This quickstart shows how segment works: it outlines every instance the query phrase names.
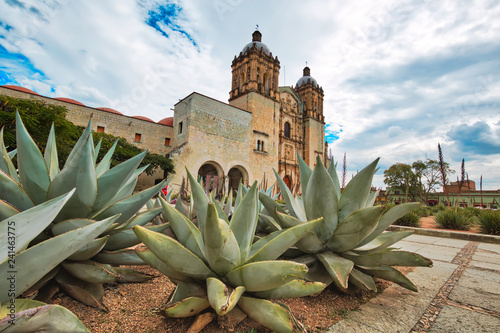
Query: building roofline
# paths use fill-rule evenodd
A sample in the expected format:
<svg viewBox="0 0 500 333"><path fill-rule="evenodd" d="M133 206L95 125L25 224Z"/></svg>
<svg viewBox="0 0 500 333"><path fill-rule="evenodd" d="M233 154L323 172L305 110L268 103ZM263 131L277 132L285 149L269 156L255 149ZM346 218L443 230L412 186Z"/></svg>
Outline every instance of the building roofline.
<svg viewBox="0 0 500 333"><path fill-rule="evenodd" d="M251 112L246 110L229 104L218 100L200 93L194 91L182 99L180 99L176 104L175 102L174 107L178 104L183 102L190 97L195 94L200 96L214 101L225 105L245 112L251 114Z"/></svg>

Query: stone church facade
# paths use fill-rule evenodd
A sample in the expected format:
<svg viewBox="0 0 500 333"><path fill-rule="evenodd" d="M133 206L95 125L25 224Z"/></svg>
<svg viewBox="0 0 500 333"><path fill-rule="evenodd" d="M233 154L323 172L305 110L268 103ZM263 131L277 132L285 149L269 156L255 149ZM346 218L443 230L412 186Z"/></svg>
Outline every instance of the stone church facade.
<svg viewBox="0 0 500 333"><path fill-rule="evenodd" d="M163 119L157 123L145 117L138 116L130 117L108 108L92 108L67 98L48 98L23 88L11 86L0 86L0 94L17 97L42 99L47 102L66 106L68 110L67 119L84 127L92 116L93 131L100 131L123 137L140 147L173 158L176 172L170 184L174 186L180 186L186 168L193 174L197 174L203 178L207 190L220 190L224 188L236 189L240 180L249 185L255 180L266 181L269 187L275 180L273 170L277 171L292 189L300 184L297 153L313 168L318 154L325 161L327 152L323 111L323 90L311 75L308 67L304 68L303 74L294 87L279 87L280 62L263 42L260 31L254 31L252 39L232 61L232 82L228 104L195 92L180 100L174 107L174 116ZM141 176L138 189L149 186L163 177L161 171L152 177Z"/></svg>

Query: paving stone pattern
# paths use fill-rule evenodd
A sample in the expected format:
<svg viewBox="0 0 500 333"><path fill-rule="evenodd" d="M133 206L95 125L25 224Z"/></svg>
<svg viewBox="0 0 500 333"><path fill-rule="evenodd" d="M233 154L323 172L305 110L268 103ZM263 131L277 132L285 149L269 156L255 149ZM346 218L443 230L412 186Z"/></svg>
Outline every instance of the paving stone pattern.
<svg viewBox="0 0 500 333"><path fill-rule="evenodd" d="M418 288L419 292L414 293L396 285L390 287L379 296L360 307L360 311L352 312L346 319L330 328L327 332L363 332L372 333L383 332L387 333L394 332L500 332L500 244L493 244L464 240L418 235L413 235L395 244L403 250L419 253L433 260L434 264L432 268L419 267L407 275Z"/></svg>

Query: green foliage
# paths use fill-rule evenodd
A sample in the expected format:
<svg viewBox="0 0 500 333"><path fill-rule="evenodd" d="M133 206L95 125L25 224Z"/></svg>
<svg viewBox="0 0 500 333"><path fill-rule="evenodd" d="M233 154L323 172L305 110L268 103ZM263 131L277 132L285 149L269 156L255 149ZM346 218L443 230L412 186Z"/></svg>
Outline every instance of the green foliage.
<svg viewBox="0 0 500 333"><path fill-rule="evenodd" d="M412 212L417 215L419 217L425 217L433 215L432 212L431 207L425 206L421 206L419 207Z"/></svg>
<svg viewBox="0 0 500 333"><path fill-rule="evenodd" d="M44 149L52 123L56 134L56 145L59 147L58 154L59 165L63 165L70 153L72 148L83 133L83 127L75 125L66 119L67 109L64 107L46 103L38 100L33 100L21 99L5 96L0 96L0 128L4 126L4 137L5 145L11 150L16 148L17 144L15 138L15 117L16 111L18 111L28 132L42 153L44 153ZM98 141L102 139L102 148L97 159L98 162L113 145L116 140L119 140L111 162L112 167L135 156L143 151L127 141L123 138L119 138L105 133L93 133L94 137ZM153 174L156 168L160 168L168 174L174 173L174 167L172 161L162 155L152 153L148 153L139 166L149 165L145 171L149 175Z"/></svg>
<svg viewBox="0 0 500 333"><path fill-rule="evenodd" d="M395 206L391 204L382 207L373 205L379 192L371 192L373 177L377 169L378 158L353 177L342 192L333 160L327 170L318 156L314 170L311 170L298 154L302 191L303 197L294 197L281 177L275 172L278 183L286 203L286 210L261 193L260 198L269 215L265 220L271 225L277 225L282 231L301 225L314 218L323 218L323 221L296 243L291 258L314 268L304 276L311 281L320 281L327 284L333 284L342 291L346 291L348 287L352 285L364 291L376 291L375 277L395 282L410 290L416 291L415 285L392 266L432 266L432 261L417 254L403 251L396 251L389 246L410 235L413 231L395 232L383 232L396 220L418 207L419 203L408 203Z"/></svg>
<svg viewBox="0 0 500 333"><path fill-rule="evenodd" d="M478 216L478 220L481 227L481 231L484 233L494 235L500 235L500 211L486 210L482 210Z"/></svg>
<svg viewBox="0 0 500 333"><path fill-rule="evenodd" d="M448 209L436 213L434 216L435 221L440 228L458 230L469 230L472 222L470 218L464 215L462 211L456 211L453 209Z"/></svg>
<svg viewBox="0 0 500 333"><path fill-rule="evenodd" d="M414 212L411 212L407 214L396 220L394 224L402 226L415 227L420 227L420 219L419 215Z"/></svg>
<svg viewBox="0 0 500 333"><path fill-rule="evenodd" d="M441 204L434 206L430 207L431 215L435 215L437 213L442 211L447 210L447 207L442 204Z"/></svg>

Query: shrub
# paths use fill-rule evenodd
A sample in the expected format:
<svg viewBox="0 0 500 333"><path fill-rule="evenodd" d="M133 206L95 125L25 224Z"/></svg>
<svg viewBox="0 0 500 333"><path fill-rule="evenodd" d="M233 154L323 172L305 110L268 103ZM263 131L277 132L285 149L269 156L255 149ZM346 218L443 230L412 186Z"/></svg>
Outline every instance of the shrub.
<svg viewBox="0 0 500 333"><path fill-rule="evenodd" d="M435 205L437 206L430 207L431 215L433 215L441 211L443 211L449 208L447 208L447 207L442 204L438 204L440 205Z"/></svg>
<svg viewBox="0 0 500 333"><path fill-rule="evenodd" d="M469 230L471 223L471 219L466 216L460 211L456 211L452 209L441 211L434 214L434 218L439 227L446 229L463 230Z"/></svg>
<svg viewBox="0 0 500 333"><path fill-rule="evenodd" d="M432 211L431 207L425 206L420 206L420 207L414 210L413 213L415 214L419 217L426 217L432 215Z"/></svg>
<svg viewBox="0 0 500 333"><path fill-rule="evenodd" d="M415 212L411 212L394 221L394 224L402 226L415 227L420 227L421 223L420 222L420 216Z"/></svg>
<svg viewBox="0 0 500 333"><path fill-rule="evenodd" d="M488 234L495 235L500 235L500 211L486 210L481 211L478 217L478 221L481 227L481 232Z"/></svg>

